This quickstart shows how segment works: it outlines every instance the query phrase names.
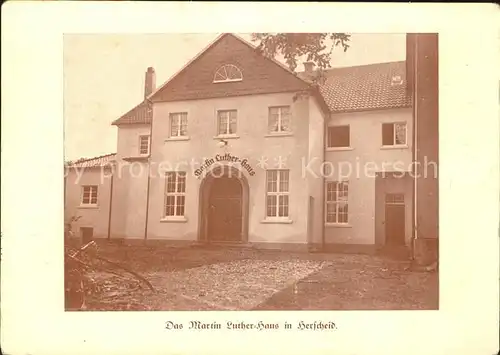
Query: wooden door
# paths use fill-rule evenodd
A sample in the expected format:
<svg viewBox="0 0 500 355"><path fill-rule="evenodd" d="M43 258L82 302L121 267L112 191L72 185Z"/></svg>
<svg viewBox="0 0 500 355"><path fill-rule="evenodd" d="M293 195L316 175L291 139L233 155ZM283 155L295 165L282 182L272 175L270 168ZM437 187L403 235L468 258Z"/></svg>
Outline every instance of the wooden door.
<svg viewBox="0 0 500 355"><path fill-rule="evenodd" d="M385 213L385 223L386 245L396 246L405 245L405 213L404 194L386 194Z"/></svg>
<svg viewBox="0 0 500 355"><path fill-rule="evenodd" d="M221 177L215 179L210 190L209 200L208 237L210 241L225 242L238 242L242 240L242 186L238 179L234 178Z"/></svg>

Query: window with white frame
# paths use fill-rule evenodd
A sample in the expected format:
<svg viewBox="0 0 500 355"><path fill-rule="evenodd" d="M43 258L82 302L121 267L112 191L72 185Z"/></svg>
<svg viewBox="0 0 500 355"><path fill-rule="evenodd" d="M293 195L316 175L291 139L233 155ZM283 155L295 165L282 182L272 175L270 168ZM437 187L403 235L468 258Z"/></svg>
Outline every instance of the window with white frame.
<svg viewBox="0 0 500 355"><path fill-rule="evenodd" d="M268 129L270 133L275 133L290 132L291 115L291 111L290 106L279 106L275 107L269 107L268 124Z"/></svg>
<svg viewBox="0 0 500 355"><path fill-rule="evenodd" d="M236 133L237 125L237 110L220 110L217 112L218 120L218 135L231 135Z"/></svg>
<svg viewBox="0 0 500 355"><path fill-rule="evenodd" d="M348 181L330 181L326 183L326 223L341 224L348 224Z"/></svg>
<svg viewBox="0 0 500 355"><path fill-rule="evenodd" d="M342 126L332 126L328 127L327 133L328 135L327 140L328 148L350 148L350 125L344 125Z"/></svg>
<svg viewBox="0 0 500 355"><path fill-rule="evenodd" d="M215 73L213 82L215 83L230 82L241 81L243 78L242 72L239 68L232 64L226 64L217 69Z"/></svg>
<svg viewBox="0 0 500 355"><path fill-rule="evenodd" d="M407 144L407 126L405 122L400 123L382 123L382 146L403 146Z"/></svg>
<svg viewBox="0 0 500 355"><path fill-rule="evenodd" d="M82 194L81 205L97 205L98 191L98 186L96 185L84 185L86 186L82 186Z"/></svg>
<svg viewBox="0 0 500 355"><path fill-rule="evenodd" d="M185 210L185 202L186 180L186 172L167 172L165 176L165 206L164 217L180 217L184 216Z"/></svg>
<svg viewBox="0 0 500 355"><path fill-rule="evenodd" d="M171 113L170 116L170 137L182 137L187 136L187 113L185 112L182 112L178 113Z"/></svg>
<svg viewBox="0 0 500 355"><path fill-rule="evenodd" d="M142 155L149 155L150 147L150 136L148 135L141 135L139 138L139 154Z"/></svg>
<svg viewBox="0 0 500 355"><path fill-rule="evenodd" d="M266 207L266 216L270 218L277 217L289 217L289 170L267 170Z"/></svg>

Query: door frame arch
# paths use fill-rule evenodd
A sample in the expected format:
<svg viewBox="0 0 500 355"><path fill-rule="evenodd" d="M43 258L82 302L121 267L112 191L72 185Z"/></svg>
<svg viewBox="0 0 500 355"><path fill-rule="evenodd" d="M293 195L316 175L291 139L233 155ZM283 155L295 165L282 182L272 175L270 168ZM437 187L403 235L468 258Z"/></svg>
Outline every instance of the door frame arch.
<svg viewBox="0 0 500 355"><path fill-rule="evenodd" d="M248 242L249 218L249 186L248 181L241 170L233 166L227 165L219 165L214 167L205 174L199 188L199 206L198 241L204 243L211 243L208 237L208 211L211 188L215 180L220 177L233 178L237 179L241 185L242 189L242 228L240 241L234 243L244 243Z"/></svg>

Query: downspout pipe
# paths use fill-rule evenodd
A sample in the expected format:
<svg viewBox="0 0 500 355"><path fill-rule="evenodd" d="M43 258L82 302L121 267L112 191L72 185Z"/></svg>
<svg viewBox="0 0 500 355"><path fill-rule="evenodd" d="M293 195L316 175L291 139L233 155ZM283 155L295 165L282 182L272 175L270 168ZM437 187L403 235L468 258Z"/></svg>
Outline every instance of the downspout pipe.
<svg viewBox="0 0 500 355"><path fill-rule="evenodd" d="M322 98L321 94L317 88L311 86L311 92L313 93L313 97L318 100L317 101L323 114L323 143L321 148L322 150L322 163L324 163L326 158L326 148L325 144L327 133L328 122L331 116L330 117L331 112L329 111L328 107ZM326 249L326 245L325 224L325 209L326 211L325 202L326 195L325 192L325 178L323 172L321 172L322 186L322 196L320 200L321 204L321 243L320 250L325 253ZM314 229L313 234L314 236Z"/></svg>
<svg viewBox="0 0 500 355"><path fill-rule="evenodd" d="M418 221L417 198L417 176L418 168L417 170L418 158L418 83L418 41L419 39L418 34L415 34L414 53L414 64L412 96L413 106L413 186L413 229L411 247L411 259L415 261L416 255L415 250L418 237Z"/></svg>
<svg viewBox="0 0 500 355"><path fill-rule="evenodd" d="M151 107L150 133L149 142L149 154L147 162L148 162L148 175L147 180L146 203L145 222L144 235L144 244L148 243L147 242L148 236L149 213L150 190L151 180L151 155L153 144L153 113L152 102L148 97L145 99Z"/></svg>
<svg viewBox="0 0 500 355"><path fill-rule="evenodd" d="M110 191L109 206L108 225L107 239L108 241L109 242L111 238L111 231L112 213L113 193L113 189L114 175L113 170L112 171L110 178ZM113 169L114 168L111 167L111 169Z"/></svg>
<svg viewBox="0 0 500 355"><path fill-rule="evenodd" d="M328 122L329 122L331 113L328 107L322 98L321 94L317 87L312 87L313 96L317 101L323 114L322 113L323 121L323 137L321 158L321 162L324 163L326 158L326 142ZM325 209L326 211L325 202L326 195L325 192L325 178L323 172L321 171L322 192L320 200L321 204L321 210L320 208L321 216L321 243L320 250L325 253L326 250L325 220Z"/></svg>

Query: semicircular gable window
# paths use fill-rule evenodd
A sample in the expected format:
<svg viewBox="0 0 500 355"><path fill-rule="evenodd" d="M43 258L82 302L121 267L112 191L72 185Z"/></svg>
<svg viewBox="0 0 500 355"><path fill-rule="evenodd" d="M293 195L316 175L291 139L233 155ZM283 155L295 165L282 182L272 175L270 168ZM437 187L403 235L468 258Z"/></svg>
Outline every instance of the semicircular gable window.
<svg viewBox="0 0 500 355"><path fill-rule="evenodd" d="M213 83L241 81L243 78L242 73L240 69L234 65L230 64L227 64L222 66L215 72Z"/></svg>

